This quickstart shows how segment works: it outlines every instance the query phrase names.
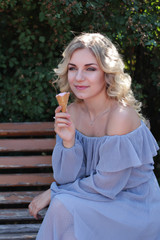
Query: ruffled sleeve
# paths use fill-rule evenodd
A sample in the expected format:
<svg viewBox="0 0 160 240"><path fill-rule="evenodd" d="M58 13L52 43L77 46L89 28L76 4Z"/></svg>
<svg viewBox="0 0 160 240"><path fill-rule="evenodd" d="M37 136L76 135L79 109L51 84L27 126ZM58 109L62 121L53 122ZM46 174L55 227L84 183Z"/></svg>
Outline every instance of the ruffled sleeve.
<svg viewBox="0 0 160 240"><path fill-rule="evenodd" d="M106 138L105 142L101 145L100 150L100 160L97 166L97 170L108 172L114 172L121 171L128 168L132 167L136 168L146 164L153 164L153 157L157 155L157 152L159 148L157 143L155 139L148 128L147 128L143 122L142 121L142 125L138 128L132 132L128 134L120 136L113 136Z"/></svg>
<svg viewBox="0 0 160 240"><path fill-rule="evenodd" d="M54 178L58 184L64 184L75 181L77 178L82 176L84 171L85 171L84 167L83 158L83 149L81 144L77 138L75 141L75 145L71 148L65 148L63 145L62 140L57 134L56 139L56 145L53 152L52 157L52 165L54 174Z"/></svg>

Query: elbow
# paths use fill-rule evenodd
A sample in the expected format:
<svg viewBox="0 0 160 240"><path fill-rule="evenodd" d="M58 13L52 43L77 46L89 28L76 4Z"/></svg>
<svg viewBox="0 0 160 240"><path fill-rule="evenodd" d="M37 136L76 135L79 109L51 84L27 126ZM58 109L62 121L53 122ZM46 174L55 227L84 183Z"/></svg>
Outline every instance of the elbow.
<svg viewBox="0 0 160 240"><path fill-rule="evenodd" d="M66 184L67 183L63 177L58 176L55 174L54 173L54 178L57 184L62 185L62 184Z"/></svg>

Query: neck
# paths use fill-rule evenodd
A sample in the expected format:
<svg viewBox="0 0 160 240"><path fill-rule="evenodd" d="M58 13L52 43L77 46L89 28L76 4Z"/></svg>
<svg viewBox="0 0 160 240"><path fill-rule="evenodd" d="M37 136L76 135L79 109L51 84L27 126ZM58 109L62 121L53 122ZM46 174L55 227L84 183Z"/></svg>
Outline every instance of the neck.
<svg viewBox="0 0 160 240"><path fill-rule="evenodd" d="M94 122L97 117L102 114L110 110L111 104L111 99L105 95L98 98L90 99L84 100L84 104L86 111L87 111L91 122Z"/></svg>

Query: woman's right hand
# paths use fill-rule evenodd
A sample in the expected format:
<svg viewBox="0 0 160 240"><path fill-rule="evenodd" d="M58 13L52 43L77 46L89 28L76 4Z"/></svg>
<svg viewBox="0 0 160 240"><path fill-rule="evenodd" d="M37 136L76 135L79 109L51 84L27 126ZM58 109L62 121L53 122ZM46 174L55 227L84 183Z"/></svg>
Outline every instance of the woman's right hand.
<svg viewBox="0 0 160 240"><path fill-rule="evenodd" d="M64 147L69 148L70 148L74 145L75 141L75 127L70 115L68 112L63 113L62 111L61 113L61 106L60 106L56 108L55 113L55 132L60 136L58 137L62 138Z"/></svg>

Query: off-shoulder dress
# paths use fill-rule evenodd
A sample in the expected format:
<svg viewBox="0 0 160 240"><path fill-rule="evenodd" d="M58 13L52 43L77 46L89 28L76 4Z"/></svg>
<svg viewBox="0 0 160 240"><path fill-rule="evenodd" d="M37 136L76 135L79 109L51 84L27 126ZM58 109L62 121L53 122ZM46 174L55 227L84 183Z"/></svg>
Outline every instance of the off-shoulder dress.
<svg viewBox="0 0 160 240"><path fill-rule="evenodd" d="M62 139L57 135L57 142L52 157L52 161L55 181L51 185L51 202L37 236L37 240L119 240L160 240L160 189L153 171L154 167L153 157L156 155L159 148L152 134L142 120L141 125L136 129L128 134L122 135L95 137L89 137L76 130L76 144L71 148L63 148Z"/></svg>

